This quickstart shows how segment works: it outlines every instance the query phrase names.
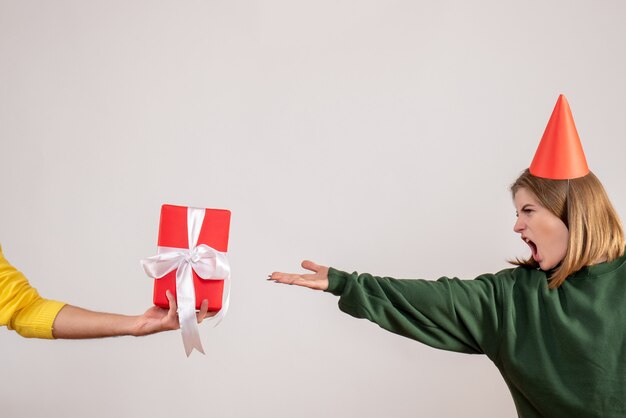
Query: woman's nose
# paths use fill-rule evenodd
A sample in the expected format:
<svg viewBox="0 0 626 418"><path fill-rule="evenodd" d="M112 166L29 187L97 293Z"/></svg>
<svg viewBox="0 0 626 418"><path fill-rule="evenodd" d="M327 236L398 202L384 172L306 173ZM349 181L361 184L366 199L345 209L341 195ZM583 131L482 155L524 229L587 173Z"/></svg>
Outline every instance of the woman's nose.
<svg viewBox="0 0 626 418"><path fill-rule="evenodd" d="M514 232L519 233L523 231L524 227L524 225L520 217L518 217L514 225Z"/></svg>

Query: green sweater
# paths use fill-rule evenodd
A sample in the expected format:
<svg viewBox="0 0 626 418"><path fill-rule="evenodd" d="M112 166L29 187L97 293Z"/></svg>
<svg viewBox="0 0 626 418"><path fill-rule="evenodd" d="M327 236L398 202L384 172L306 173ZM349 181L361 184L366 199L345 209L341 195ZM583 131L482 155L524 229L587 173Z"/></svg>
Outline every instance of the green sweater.
<svg viewBox="0 0 626 418"><path fill-rule="evenodd" d="M357 318L365 318L390 331L440 349L473 354L486 354L498 367L512 394L520 418L545 417L549 418L572 417L625 418L626 412L626 255L614 261L584 268L570 277L557 289L548 289L546 272L521 267L483 275L473 280L442 278L436 281L420 280L398 280L386 277L375 277L368 274L347 273L330 268L328 292L341 296L338 304L341 310Z"/></svg>

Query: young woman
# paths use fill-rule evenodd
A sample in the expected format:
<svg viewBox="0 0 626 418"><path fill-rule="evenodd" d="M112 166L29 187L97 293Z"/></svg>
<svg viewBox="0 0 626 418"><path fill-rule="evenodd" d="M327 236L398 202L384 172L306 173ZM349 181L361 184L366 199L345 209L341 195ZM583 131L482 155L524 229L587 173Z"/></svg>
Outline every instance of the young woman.
<svg viewBox="0 0 626 418"><path fill-rule="evenodd" d="M355 317L368 319L390 331L441 349L466 353L486 354L498 367L510 390L520 417L626 417L626 260L621 223L598 179L582 163L571 173L560 176L571 168L557 168L559 179L548 178L537 154L529 170L524 171L510 188L518 218L513 229L530 246L531 258L512 262L519 267L481 276L473 280L442 278L436 281L420 280L397 280L392 278L344 272L305 260L301 265L312 274L271 273L270 280L328 292L340 296L339 309ZM549 156L547 170L554 170L560 156ZM550 135L550 122L542 143Z"/></svg>

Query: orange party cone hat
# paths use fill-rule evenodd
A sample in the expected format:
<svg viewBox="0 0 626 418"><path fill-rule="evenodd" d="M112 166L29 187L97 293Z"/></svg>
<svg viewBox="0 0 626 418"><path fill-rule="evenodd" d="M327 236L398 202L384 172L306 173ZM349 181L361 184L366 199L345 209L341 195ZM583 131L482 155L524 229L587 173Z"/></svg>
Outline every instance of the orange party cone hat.
<svg viewBox="0 0 626 418"><path fill-rule="evenodd" d="M537 177L559 180L578 178L587 175L589 171L584 153L575 125L570 108L565 96L561 94L558 99L529 169L530 173Z"/></svg>

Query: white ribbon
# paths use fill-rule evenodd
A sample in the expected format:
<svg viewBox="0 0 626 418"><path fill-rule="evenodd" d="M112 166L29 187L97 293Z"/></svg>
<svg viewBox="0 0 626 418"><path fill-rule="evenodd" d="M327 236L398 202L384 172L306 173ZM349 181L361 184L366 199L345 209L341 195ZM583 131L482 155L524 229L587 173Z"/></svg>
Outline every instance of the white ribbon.
<svg viewBox="0 0 626 418"><path fill-rule="evenodd" d="M172 271L176 270L176 286L178 313L185 352L188 357L194 348L204 354L197 323L195 293L193 281L193 270L197 273L199 277L205 280L224 280L224 285L221 310L214 316L206 319L218 325L225 316L229 305L230 281L230 266L225 254L216 250L205 244L196 245L204 219L205 209L188 208L187 214L188 226L188 238L189 248L158 247L157 255L143 259L141 263L147 275L155 279L160 279Z"/></svg>

